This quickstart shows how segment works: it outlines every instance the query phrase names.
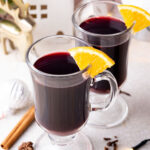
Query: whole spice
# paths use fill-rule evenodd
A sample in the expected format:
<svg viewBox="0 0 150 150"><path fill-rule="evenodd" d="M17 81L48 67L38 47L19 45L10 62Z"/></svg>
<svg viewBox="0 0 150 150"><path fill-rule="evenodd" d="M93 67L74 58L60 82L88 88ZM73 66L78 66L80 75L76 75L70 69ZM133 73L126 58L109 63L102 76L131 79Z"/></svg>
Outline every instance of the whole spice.
<svg viewBox="0 0 150 150"><path fill-rule="evenodd" d="M109 150L109 148L108 147L104 147L104 150Z"/></svg>
<svg viewBox="0 0 150 150"><path fill-rule="evenodd" d="M24 142L19 146L18 150L34 150L33 147L33 143L29 141L30 142Z"/></svg>
<svg viewBox="0 0 150 150"><path fill-rule="evenodd" d="M117 144L115 142L113 145L113 150L117 150Z"/></svg>
<svg viewBox="0 0 150 150"><path fill-rule="evenodd" d="M29 126L32 122L34 119L34 110L35 112L34 106L30 108L22 118L16 125L4 140L1 144L1 147L4 149L10 149L11 147L21 135Z"/></svg>
<svg viewBox="0 0 150 150"><path fill-rule="evenodd" d="M104 137L104 140L107 141L111 140L112 139L108 137Z"/></svg>
<svg viewBox="0 0 150 150"><path fill-rule="evenodd" d="M120 90L120 94L123 94L127 96L131 96L131 94L127 92Z"/></svg>
<svg viewBox="0 0 150 150"><path fill-rule="evenodd" d="M118 140L113 140L115 141L111 141L107 143L107 146L112 146L118 142Z"/></svg>
<svg viewBox="0 0 150 150"><path fill-rule="evenodd" d="M103 140L107 142L105 148L104 146L104 150L109 150L109 148L114 150L117 150L118 148L118 143L119 141L117 136L112 137L114 138L106 137L104 137ZM112 148L110 148L110 147L111 147Z"/></svg>
<svg viewBox="0 0 150 150"><path fill-rule="evenodd" d="M113 137L117 139L119 137L115 136Z"/></svg>
<svg viewBox="0 0 150 150"><path fill-rule="evenodd" d="M147 139L140 142L140 143L133 147L132 146L133 150L137 150L143 146L149 141L150 141L150 139Z"/></svg>

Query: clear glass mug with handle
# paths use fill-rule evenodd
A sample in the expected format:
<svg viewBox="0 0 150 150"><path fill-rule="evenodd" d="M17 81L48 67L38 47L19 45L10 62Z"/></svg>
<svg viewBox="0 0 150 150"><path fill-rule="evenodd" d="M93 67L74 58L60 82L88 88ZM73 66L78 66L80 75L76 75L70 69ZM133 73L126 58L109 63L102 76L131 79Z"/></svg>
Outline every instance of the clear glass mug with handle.
<svg viewBox="0 0 150 150"><path fill-rule="evenodd" d="M92 106L89 102L89 98L90 88L92 84L106 79L109 83L111 88L110 99L106 101L106 106L112 104L118 92L117 84L115 79L112 74L107 71L105 71L93 80L87 73L89 66L83 70L79 70L73 73L65 74L54 74L47 72L41 70L42 66L49 65L46 59L46 57L51 55L68 53L67 50L74 47L81 46L89 46L87 43L78 38L69 36L61 35L56 36L49 36L41 39L34 43L29 49L26 56L26 61L30 71L32 78L34 90L35 116L35 118L40 127L48 133L50 140L53 144L51 144L47 139L47 144L45 144L46 140L45 139L41 139L36 149L47 148L51 149L69 150L81 150L91 150L92 148L91 144L87 137L83 134L79 133L82 127L84 127L88 120L89 113L92 111L98 111L102 108ZM64 67L61 63L54 69L59 69ZM42 60L42 63L37 67L39 65L36 65L38 60Z"/></svg>
<svg viewBox="0 0 150 150"><path fill-rule="evenodd" d="M128 52L129 43L132 29L134 24L129 28L127 29L124 22L122 17L118 8L119 3L114 2L112 1L108 1L96 0L85 4L79 7L74 13L72 17L73 24L75 29L75 35L80 38L87 42L92 46L103 51L115 61L115 65L108 69L115 77L117 81L119 89L120 90L127 77ZM122 97L118 94L117 99L113 107L108 108L103 111L92 113L94 119L89 119L89 124L101 127L112 127L117 125L121 123L126 119L128 112L128 107L126 103ZM92 95L91 102L99 107L106 103L102 100L108 95L110 89L109 85L107 81L103 81L97 83L92 86L92 91L93 91ZM99 99L102 99L100 104Z"/></svg>

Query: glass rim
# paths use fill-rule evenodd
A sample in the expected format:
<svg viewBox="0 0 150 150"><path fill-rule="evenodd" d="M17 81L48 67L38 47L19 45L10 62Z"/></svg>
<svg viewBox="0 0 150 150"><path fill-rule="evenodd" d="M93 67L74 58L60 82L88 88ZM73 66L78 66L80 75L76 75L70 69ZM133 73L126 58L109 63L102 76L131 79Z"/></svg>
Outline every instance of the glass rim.
<svg viewBox="0 0 150 150"><path fill-rule="evenodd" d="M72 16L72 21L75 28L84 33L88 35L94 36L97 37L106 37L119 36L124 34L132 30L132 29L135 24L135 22L128 28L127 29L117 33L109 34L99 34L90 32L83 29L77 24L75 17L77 12L81 11L79 10L81 9L89 5L89 4L98 2L101 3L105 3L117 5L122 4L117 2L106 0L107 1L102 0L104 1L98 0L93 0L95 1L91 1L86 3L82 5L76 9ZM118 17L117 19L119 19Z"/></svg>
<svg viewBox="0 0 150 150"><path fill-rule="evenodd" d="M90 67L90 65L88 65L85 69L77 71L77 72L67 74L61 75L45 73L45 72L39 70L35 67L34 66L31 62L29 58L29 54L33 47L34 46L41 41L48 38L58 38L56 37L61 38L69 38L80 41L81 42L90 47L91 47L90 44L89 44L81 39L80 38L68 35L49 35L51 36L46 36L42 38L41 38L33 43L28 49L26 53L26 55L25 59L26 63L31 70L39 74L44 76L58 78L71 77L81 74L82 74L87 71Z"/></svg>

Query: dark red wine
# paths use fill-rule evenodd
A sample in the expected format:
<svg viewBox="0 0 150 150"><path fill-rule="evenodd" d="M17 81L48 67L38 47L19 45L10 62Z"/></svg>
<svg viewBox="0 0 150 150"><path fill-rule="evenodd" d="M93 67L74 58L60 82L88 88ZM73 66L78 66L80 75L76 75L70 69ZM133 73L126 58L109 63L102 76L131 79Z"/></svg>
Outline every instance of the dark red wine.
<svg viewBox="0 0 150 150"><path fill-rule="evenodd" d="M103 42L100 37L94 37L87 34L86 34L82 36L88 42L94 47L101 50L107 54L115 61L115 65L112 68L108 69L115 77L118 83L118 87L119 85L120 87L126 78L127 72L127 60L128 48L129 40L119 45L114 46L110 47L104 47L102 43L104 43ZM91 18L87 20L80 24L80 27L89 32L99 34L104 34L106 35L118 33L122 31L126 30L126 28L125 23L118 19L105 16L107 17L99 17ZM106 81L100 81L102 82L95 83L93 87L96 91L97 92L108 92L110 88L108 82Z"/></svg>
<svg viewBox="0 0 150 150"><path fill-rule="evenodd" d="M69 74L79 71L79 69L73 58L71 57L69 53L65 52L55 52L57 53L52 53L48 55L41 57L40 59L36 61L34 65L37 69L41 71L49 74L60 75Z"/></svg>
<svg viewBox="0 0 150 150"><path fill-rule="evenodd" d="M88 79L82 79L79 83L77 82L76 81L74 85L68 83L67 87L63 87L63 83L59 83L59 81L55 79L51 78L45 77L45 79L40 79L46 82L42 83L33 78L34 82L33 81L36 95L35 97L36 99L35 103L36 107L36 118L37 122L41 125L49 132L53 134L60 135L68 135L73 133L78 129L84 124L88 117L88 95L90 86L89 85L90 80ZM45 73L55 75L65 75L79 71L79 69L74 60L70 55L69 53L65 52L59 52L55 53L49 54L40 58L35 62L34 66L39 70ZM54 81L54 85L50 84L52 80L56 80L56 87ZM68 82L69 82L69 77L66 78L68 78Z"/></svg>

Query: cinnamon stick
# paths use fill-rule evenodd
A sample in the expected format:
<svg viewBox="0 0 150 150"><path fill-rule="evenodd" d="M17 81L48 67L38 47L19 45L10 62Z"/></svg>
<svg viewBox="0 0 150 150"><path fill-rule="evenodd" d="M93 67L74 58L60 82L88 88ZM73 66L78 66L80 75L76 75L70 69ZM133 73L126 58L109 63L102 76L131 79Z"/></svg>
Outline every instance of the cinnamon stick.
<svg viewBox="0 0 150 150"><path fill-rule="evenodd" d="M35 109L33 105L26 113L22 118L12 130L9 134L1 144L1 147L4 149L9 149L16 141L27 128L32 122L34 119L34 113Z"/></svg>

